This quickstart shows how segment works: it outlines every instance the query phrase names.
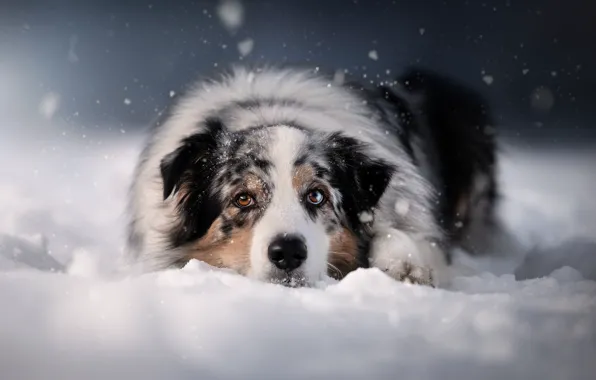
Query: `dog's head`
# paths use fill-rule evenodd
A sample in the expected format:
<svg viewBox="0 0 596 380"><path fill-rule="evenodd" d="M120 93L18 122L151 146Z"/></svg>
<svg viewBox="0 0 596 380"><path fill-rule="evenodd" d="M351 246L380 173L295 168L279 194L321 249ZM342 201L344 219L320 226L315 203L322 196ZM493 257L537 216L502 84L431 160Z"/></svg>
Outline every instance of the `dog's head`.
<svg viewBox="0 0 596 380"><path fill-rule="evenodd" d="M164 157L161 163L164 199L176 205L175 223L168 230L169 245L185 255L174 259L180 264L194 258L215 266L232 269L242 274L265 281L279 282L291 286L309 285L328 274L339 279L358 266L367 266L367 252L374 209L390 180L393 169L387 162L367 156L365 144L339 133L323 133L285 125L254 128L231 132L217 120L208 120L202 132L184 139L178 149Z"/></svg>

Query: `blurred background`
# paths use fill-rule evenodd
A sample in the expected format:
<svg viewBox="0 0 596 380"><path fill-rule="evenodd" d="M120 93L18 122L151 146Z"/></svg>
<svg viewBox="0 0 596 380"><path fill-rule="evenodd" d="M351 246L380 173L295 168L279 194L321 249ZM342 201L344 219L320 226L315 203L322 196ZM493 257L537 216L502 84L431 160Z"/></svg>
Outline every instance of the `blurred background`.
<svg viewBox="0 0 596 380"><path fill-rule="evenodd" d="M389 79L408 64L417 63L454 76L485 93L492 102L503 134L512 138L533 143L555 143L593 144L596 140L596 130L592 121L596 116L596 50L593 45L596 34L596 2L585 0L324 0L165 1L151 0L0 0L0 120L4 128L19 129L25 133L43 121L62 125L69 133L95 129L127 129L145 127L188 82L238 62L287 63L316 66L328 71L346 70L368 81L378 82Z"/></svg>

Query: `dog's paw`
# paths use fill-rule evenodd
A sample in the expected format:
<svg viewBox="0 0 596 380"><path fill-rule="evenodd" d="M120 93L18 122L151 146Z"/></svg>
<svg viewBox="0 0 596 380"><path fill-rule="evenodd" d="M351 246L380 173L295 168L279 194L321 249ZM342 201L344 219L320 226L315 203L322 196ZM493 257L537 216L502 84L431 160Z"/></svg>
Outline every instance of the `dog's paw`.
<svg viewBox="0 0 596 380"><path fill-rule="evenodd" d="M377 268L384 272L396 280L407 283L436 286L436 277L434 272L432 263L434 263L433 257L439 255L428 242L414 240L407 234L401 231L394 230L390 230L386 233L377 235L373 241L369 263L371 267Z"/></svg>
<svg viewBox="0 0 596 380"><path fill-rule="evenodd" d="M394 279L406 283L424 285L434 287L433 270L424 266L416 265L408 261L401 260L397 260L397 262L393 263L388 266L383 268L378 268Z"/></svg>

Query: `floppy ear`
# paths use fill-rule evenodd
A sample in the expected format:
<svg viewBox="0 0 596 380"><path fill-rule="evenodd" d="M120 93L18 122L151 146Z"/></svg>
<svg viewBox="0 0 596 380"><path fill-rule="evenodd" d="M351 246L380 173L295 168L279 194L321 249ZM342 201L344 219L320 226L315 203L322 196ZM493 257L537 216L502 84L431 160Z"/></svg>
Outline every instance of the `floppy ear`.
<svg viewBox="0 0 596 380"><path fill-rule="evenodd" d="M165 156L162 160L160 165L160 169L163 182L163 200L167 199L173 192L175 194L179 188L184 174L189 168L192 158L196 155L200 148L186 141L184 144L174 151Z"/></svg>
<svg viewBox="0 0 596 380"><path fill-rule="evenodd" d="M201 168L201 163L206 163L207 157L211 155L217 146L217 135L223 130L223 126L219 120L207 120L205 124L207 131L184 138L180 147L165 156L161 161L160 168L163 184L163 200L167 199L172 193L176 194L184 180L185 176L189 169L194 166L199 171L207 168Z"/></svg>
<svg viewBox="0 0 596 380"><path fill-rule="evenodd" d="M163 158L160 165L161 174L163 182L163 194L164 200L179 191L184 184L185 190L177 204L177 225L172 227L169 238L171 246L176 247L196 240L204 236L215 219L220 215L222 207L218 198L212 191L212 181L221 164L217 154L217 142L218 134L224 129L220 121L207 121L205 131L188 137L181 142L181 146Z"/></svg>
<svg viewBox="0 0 596 380"><path fill-rule="evenodd" d="M382 160L369 160L365 159L359 163L361 164L356 163L355 175L354 177L358 191L360 203L365 208L371 209L375 207L384 193L389 183L394 172L394 168Z"/></svg>
<svg viewBox="0 0 596 380"><path fill-rule="evenodd" d="M333 133L328 140L328 155L332 168L332 176L336 186L342 195L342 205L351 226L354 230L363 223L360 219L361 212L372 212L377 205L388 185L395 170L393 166L383 160L370 157L364 152L366 145L353 138L345 136L340 133Z"/></svg>

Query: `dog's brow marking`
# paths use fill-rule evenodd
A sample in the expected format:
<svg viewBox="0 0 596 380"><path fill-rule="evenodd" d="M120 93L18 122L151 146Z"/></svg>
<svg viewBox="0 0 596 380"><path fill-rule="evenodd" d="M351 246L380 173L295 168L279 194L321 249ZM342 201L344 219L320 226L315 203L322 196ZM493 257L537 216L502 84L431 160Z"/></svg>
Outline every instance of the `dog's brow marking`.
<svg viewBox="0 0 596 380"><path fill-rule="evenodd" d="M309 165L303 164L305 165L300 165L295 168L292 179L292 183L293 187L297 194L299 194L304 190L306 186L313 182L315 178L315 173L313 168Z"/></svg>

